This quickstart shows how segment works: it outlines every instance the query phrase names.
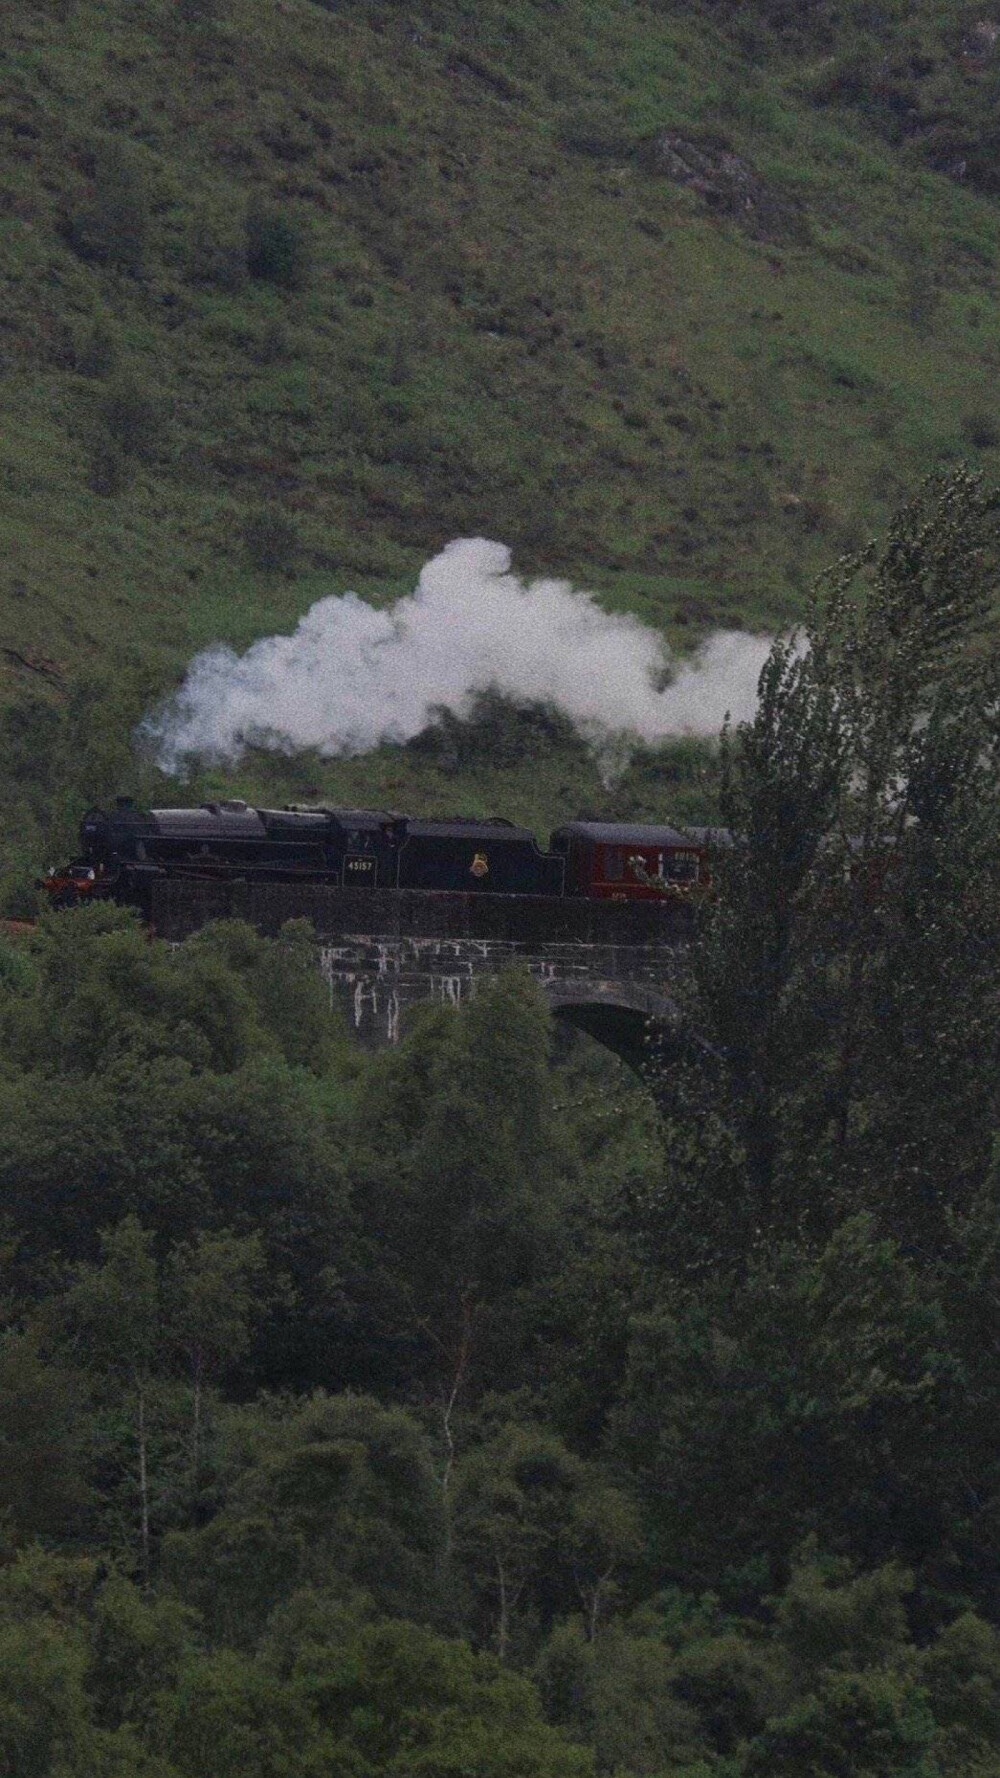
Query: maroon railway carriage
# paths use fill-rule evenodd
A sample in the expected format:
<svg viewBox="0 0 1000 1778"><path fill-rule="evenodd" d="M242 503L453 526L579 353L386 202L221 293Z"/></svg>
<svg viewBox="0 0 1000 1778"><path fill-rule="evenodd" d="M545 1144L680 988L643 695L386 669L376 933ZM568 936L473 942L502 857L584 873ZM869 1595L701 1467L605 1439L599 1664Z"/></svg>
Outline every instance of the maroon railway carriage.
<svg viewBox="0 0 1000 1778"><path fill-rule="evenodd" d="M566 859L565 894L615 900L663 899L665 893L686 899L708 885L708 848L707 829L697 834L666 826L574 821L552 832L549 848Z"/></svg>

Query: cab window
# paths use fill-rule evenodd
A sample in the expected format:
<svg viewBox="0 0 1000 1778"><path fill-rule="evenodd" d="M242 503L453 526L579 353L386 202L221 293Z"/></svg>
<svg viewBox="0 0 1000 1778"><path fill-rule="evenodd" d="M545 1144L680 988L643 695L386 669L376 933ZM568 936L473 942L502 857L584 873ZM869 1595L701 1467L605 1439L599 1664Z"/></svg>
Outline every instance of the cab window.
<svg viewBox="0 0 1000 1778"><path fill-rule="evenodd" d="M624 853L619 849L605 848L603 854L603 876L605 881L620 881L624 875Z"/></svg>
<svg viewBox="0 0 1000 1778"><path fill-rule="evenodd" d="M667 881L678 883L688 883L698 881L698 854L693 851L667 851L664 855L663 875Z"/></svg>

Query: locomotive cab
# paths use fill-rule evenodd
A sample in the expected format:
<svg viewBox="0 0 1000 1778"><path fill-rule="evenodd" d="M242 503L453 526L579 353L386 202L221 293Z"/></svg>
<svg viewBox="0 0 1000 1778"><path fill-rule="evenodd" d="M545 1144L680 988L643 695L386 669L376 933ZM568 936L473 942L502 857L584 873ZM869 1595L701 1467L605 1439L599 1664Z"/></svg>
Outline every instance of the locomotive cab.
<svg viewBox="0 0 1000 1778"><path fill-rule="evenodd" d="M360 888L393 887L396 883L399 849L406 826L406 818L389 811L358 809L329 809L331 860L344 887Z"/></svg>

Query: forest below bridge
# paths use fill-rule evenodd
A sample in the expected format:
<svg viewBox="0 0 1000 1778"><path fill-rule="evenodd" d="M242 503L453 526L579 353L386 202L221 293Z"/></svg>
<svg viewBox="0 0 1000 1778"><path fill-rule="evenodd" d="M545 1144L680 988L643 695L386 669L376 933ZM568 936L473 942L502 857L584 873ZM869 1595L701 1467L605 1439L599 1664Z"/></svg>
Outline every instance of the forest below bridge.
<svg viewBox="0 0 1000 1778"><path fill-rule="evenodd" d="M756 720L722 745L722 815L735 834L675 992L709 1043L641 1082L591 1046L556 1046L539 990L512 970L462 1008L422 1008L392 1050L366 1055L331 1015L308 928L292 923L274 940L224 920L171 949L111 905L43 916L34 932L0 941L0 1313L0 1768L24 1778L383 1778L583 1778L984 1778L1000 1758L1000 1625L998 1621L1000 1178L996 1165L1000 851L1000 784L992 622L997 496L964 472L926 488L878 547L838 567L797 640L771 652Z"/></svg>

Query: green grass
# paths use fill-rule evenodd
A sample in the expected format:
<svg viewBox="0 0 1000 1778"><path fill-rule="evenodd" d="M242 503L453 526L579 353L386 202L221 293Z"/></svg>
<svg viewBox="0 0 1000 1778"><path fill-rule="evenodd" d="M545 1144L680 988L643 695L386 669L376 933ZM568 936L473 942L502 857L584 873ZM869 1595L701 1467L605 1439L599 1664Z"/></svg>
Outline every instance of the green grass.
<svg viewBox="0 0 1000 1778"><path fill-rule="evenodd" d="M75 686L103 674L117 705L53 719L48 790L31 790L15 743L0 799L9 856L28 854L49 818L59 746L105 795L105 777L129 773L127 719L176 681L192 651L219 637L238 646L296 619L318 594L350 587L383 600L410 586L422 561L452 535L485 534L512 544L519 567L573 576L683 642L715 623L773 627L793 617L816 570L867 535L928 468L967 452L996 467L982 416L1000 359L996 210L981 146L973 185L931 170L931 132L899 139L881 86L831 91L828 61L847 55L859 29L818 5L796 36L767 25L768 7L459 3L329 8L312 0L221 0L216 24L185 25L167 0L42 0L7 20L0 105L0 649L0 698L16 727L33 699L69 711ZM723 136L795 210L795 228L762 241L634 158L642 137L663 126ZM437 807L457 794L556 816L601 790L578 759L558 762L544 782L455 784L434 761L387 754L314 768L325 794L383 795ZM968 74L952 26L924 6L888 11L880 47L889 78L982 144L994 73ZM305 269L290 284L246 276L243 226L251 204L277 215L299 241ZM154 403L160 425L143 458L109 451L101 404L119 378L132 378ZM299 542L289 572L262 572L246 551L247 527L277 507ZM291 766L250 762L229 783L293 788ZM106 377L81 372L96 324L113 344L115 365ZM918 38L929 72L908 72Z"/></svg>

